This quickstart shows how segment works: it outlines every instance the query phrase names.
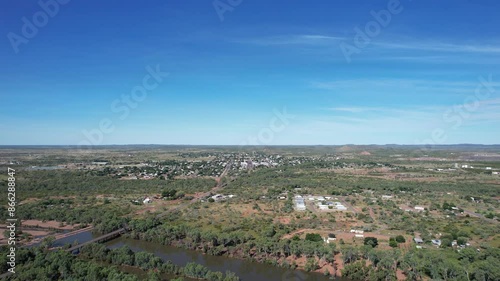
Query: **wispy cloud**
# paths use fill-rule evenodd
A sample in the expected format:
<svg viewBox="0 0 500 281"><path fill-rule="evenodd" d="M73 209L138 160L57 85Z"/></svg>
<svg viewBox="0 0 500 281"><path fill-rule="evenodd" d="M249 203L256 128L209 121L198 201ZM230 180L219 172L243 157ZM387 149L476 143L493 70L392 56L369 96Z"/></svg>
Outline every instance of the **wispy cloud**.
<svg viewBox="0 0 500 281"><path fill-rule="evenodd" d="M404 106L400 107L380 106L362 106L330 107L328 113L319 115L302 116L299 122L292 124L289 131L297 135L314 135L316 143L372 143L387 144L389 139L394 143L415 144L428 138L437 127L446 132L446 143L454 143L467 142L471 136L470 132L476 128L493 127L500 121L500 98L481 101L476 111L469 112L468 118L462 118L462 123L458 128L454 128L455 121L449 122L442 116L456 105L452 104L437 106ZM454 113L457 118L460 113Z"/></svg>
<svg viewBox="0 0 500 281"><path fill-rule="evenodd" d="M497 124L500 122L500 98L494 98L496 99L491 99L480 101L478 101L477 108L476 112L470 116L472 120L479 123L488 121L493 122Z"/></svg>
<svg viewBox="0 0 500 281"><path fill-rule="evenodd" d="M461 93L473 93L478 84L478 81L452 81L442 80L420 79L405 79L378 78L374 79L351 79L328 81L314 81L310 82L310 86L313 88L325 90L342 90L346 89L351 90L368 90L372 91L389 89L392 91L406 90L419 91L435 91ZM490 85L496 88L500 86L500 82L494 82Z"/></svg>
<svg viewBox="0 0 500 281"><path fill-rule="evenodd" d="M394 54L391 50L387 49L392 53L387 53L364 57L363 59L367 61L388 62L406 62L411 63L434 64L463 64L472 65L470 64L479 65L492 65L490 64L498 65L500 62L500 56L493 56L486 54L478 54L466 56L461 53L449 53L437 55L428 55L412 50L405 50L405 54Z"/></svg>
<svg viewBox="0 0 500 281"><path fill-rule="evenodd" d="M329 108L329 110L334 111L346 112L351 113L359 113L368 112L383 111L384 109L385 108L377 107L331 107L333 108Z"/></svg>
<svg viewBox="0 0 500 281"><path fill-rule="evenodd" d="M391 41L373 40L372 44L374 48L396 50L414 50L459 53L483 53L487 54L496 53L500 53L500 42L479 44L456 43L433 41L419 41L415 40L397 41L397 36L396 39ZM280 35L252 38L241 38L233 40L234 42L252 44L264 46L283 45L313 45L322 46L330 44L335 46L343 42L349 43L353 38L324 34L317 34L298 34ZM412 56L400 56L400 58L412 58Z"/></svg>
<svg viewBox="0 0 500 281"><path fill-rule="evenodd" d="M446 107L438 106L414 106L400 107L392 106L378 107L361 106L357 107L333 107L326 109L334 113L332 116L340 120L347 121L353 123L362 123L371 122L379 118L390 118L401 119L402 116L416 120L427 120L431 118L435 118L438 114L445 110Z"/></svg>
<svg viewBox="0 0 500 281"><path fill-rule="evenodd" d="M416 42L412 41L397 43L388 42L380 41L378 42L376 41L372 43L376 46L383 48L395 49L404 50L421 50L428 51L451 52L476 53L500 53L500 47L498 44L494 45L481 45L459 44L448 43L434 42Z"/></svg>
<svg viewBox="0 0 500 281"><path fill-rule="evenodd" d="M333 118L336 122L349 123L358 125L369 126L376 124L381 124L388 120L402 120L408 124L412 124L417 121L420 124L434 124L443 122L443 116L453 114L461 116L474 124L478 124L486 122L496 122L500 121L500 98L495 98L484 100L477 100L471 99L467 101L471 104L450 104L435 106L410 106L400 107L388 106L384 107L376 106L372 107L368 106L338 107L326 108L333 113L326 118L330 119ZM466 106L474 110L462 109Z"/></svg>
<svg viewBox="0 0 500 281"><path fill-rule="evenodd" d="M345 39L344 37L340 37L324 35L316 34L301 34L297 35L285 35L271 36L255 38L243 38L231 40L232 42L246 44L250 44L264 46L287 45L325 45L329 45L338 44L340 41Z"/></svg>

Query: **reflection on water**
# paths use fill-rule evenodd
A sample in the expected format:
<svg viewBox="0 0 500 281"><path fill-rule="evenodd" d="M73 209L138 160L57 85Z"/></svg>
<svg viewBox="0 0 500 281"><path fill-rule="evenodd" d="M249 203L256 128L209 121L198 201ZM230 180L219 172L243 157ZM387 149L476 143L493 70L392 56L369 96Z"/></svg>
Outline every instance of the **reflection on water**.
<svg viewBox="0 0 500 281"><path fill-rule="evenodd" d="M67 244L69 244L84 243L100 236L101 235L95 234L94 234L90 231L86 231L77 234L62 238L54 241L52 245L54 247L61 247ZM27 247L33 247L38 246L41 244L41 240L40 242L33 244ZM67 233L69 231L65 230L67 231L63 231L63 233Z"/></svg>
<svg viewBox="0 0 500 281"><path fill-rule="evenodd" d="M91 240L100 236L99 234L95 234L90 231L86 231L80 233L63 238L56 240L53 245L57 247L63 246L67 244L74 244L75 240L77 243L83 243Z"/></svg>
<svg viewBox="0 0 500 281"><path fill-rule="evenodd" d="M153 253L165 260L169 260L180 266L184 266L189 262L195 262L203 265L213 271L219 271L223 272L229 270L235 273L240 277L242 281L274 281L278 280L289 281L325 281L329 279L321 274L290 270L269 265L240 259L218 256L203 255L201 252L168 246L159 245L154 243L136 240L121 237L105 244L110 248L117 248L126 245L134 251L144 251Z"/></svg>
<svg viewBox="0 0 500 281"><path fill-rule="evenodd" d="M295 270L291 270L241 259L219 256L204 255L201 252L168 246L161 245L149 242L120 237L105 244L112 249L126 245L134 251L144 251L152 253L160 257L164 260L171 260L175 265L184 266L190 262L201 264L213 271L217 271L224 272L228 270L234 272L240 277L242 281L325 281L330 279L319 273L311 273ZM100 235L87 231L55 241L55 245L60 246L77 241L83 243L92 240ZM124 268L127 272L140 274L139 269L136 273L134 268ZM343 278L335 280L340 281L351 281L348 279Z"/></svg>

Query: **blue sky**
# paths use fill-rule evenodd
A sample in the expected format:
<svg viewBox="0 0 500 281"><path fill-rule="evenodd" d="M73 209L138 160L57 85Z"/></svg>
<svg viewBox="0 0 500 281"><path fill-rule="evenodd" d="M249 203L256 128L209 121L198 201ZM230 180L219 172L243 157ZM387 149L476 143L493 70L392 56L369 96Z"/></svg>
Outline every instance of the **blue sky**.
<svg viewBox="0 0 500 281"><path fill-rule="evenodd" d="M399 144L500 143L500 2L496 1L289 1L237 0L203 1L94 1L43 0L48 12L36 1L2 1L0 12L0 72L0 144L272 144ZM149 68L161 73L160 80L150 79L146 90L142 81L150 74ZM139 93L141 88L148 93L137 100L131 95Z"/></svg>

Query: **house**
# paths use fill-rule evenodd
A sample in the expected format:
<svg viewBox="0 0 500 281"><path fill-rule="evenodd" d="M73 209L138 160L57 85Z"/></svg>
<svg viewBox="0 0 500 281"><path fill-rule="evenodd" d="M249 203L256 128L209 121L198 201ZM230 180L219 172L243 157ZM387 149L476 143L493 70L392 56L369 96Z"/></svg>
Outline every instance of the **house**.
<svg viewBox="0 0 500 281"><path fill-rule="evenodd" d="M326 205L319 204L318 206L320 210L328 210L328 207L330 206Z"/></svg>
<svg viewBox="0 0 500 281"><path fill-rule="evenodd" d="M217 194L211 197L214 201L218 201L222 200L226 198L224 195L220 194Z"/></svg>
<svg viewBox="0 0 500 281"><path fill-rule="evenodd" d="M331 242L336 241L336 238L334 238L326 237L328 238L324 238L325 243L329 244Z"/></svg>
<svg viewBox="0 0 500 281"><path fill-rule="evenodd" d="M341 205L336 205L337 210L342 211L346 211L347 209L345 206Z"/></svg>
<svg viewBox="0 0 500 281"><path fill-rule="evenodd" d="M351 229L350 232L353 233L359 234L363 234L365 232L363 230L359 230Z"/></svg>
<svg viewBox="0 0 500 281"><path fill-rule="evenodd" d="M382 199L384 200L388 200L393 198L393 196L389 195L382 195Z"/></svg>
<svg viewBox="0 0 500 281"><path fill-rule="evenodd" d="M152 199L151 199L148 197L143 200L143 204L148 204L152 203Z"/></svg>
<svg viewBox="0 0 500 281"><path fill-rule="evenodd" d="M469 165L465 164L460 167L462 168L469 168Z"/></svg>
<svg viewBox="0 0 500 281"><path fill-rule="evenodd" d="M431 240L432 244L436 245L437 246L441 246L441 240L436 239L432 239L434 240Z"/></svg>
<svg viewBox="0 0 500 281"><path fill-rule="evenodd" d="M306 206L303 198L301 197L296 197L295 200L295 206L297 211L304 211L306 210Z"/></svg>
<svg viewBox="0 0 500 281"><path fill-rule="evenodd" d="M364 238L364 235L362 234L355 234L355 238Z"/></svg>
<svg viewBox="0 0 500 281"><path fill-rule="evenodd" d="M492 168L490 167L486 167L486 170L492 170Z"/></svg>
<svg viewBox="0 0 500 281"><path fill-rule="evenodd" d="M415 206L414 209L418 211L424 211L425 209L425 207L419 206Z"/></svg>
<svg viewBox="0 0 500 281"><path fill-rule="evenodd" d="M425 242L421 239L423 238L417 237L416 238L415 236L414 241L416 244L421 244Z"/></svg>
<svg viewBox="0 0 500 281"><path fill-rule="evenodd" d="M499 175L499 172L495 171L491 173L494 175Z"/></svg>

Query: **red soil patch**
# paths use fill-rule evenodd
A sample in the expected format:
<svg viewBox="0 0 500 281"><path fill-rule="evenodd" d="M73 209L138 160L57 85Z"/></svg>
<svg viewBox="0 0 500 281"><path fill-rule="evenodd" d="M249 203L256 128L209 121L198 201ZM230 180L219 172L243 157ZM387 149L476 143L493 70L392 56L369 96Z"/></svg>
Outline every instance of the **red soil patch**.
<svg viewBox="0 0 500 281"><path fill-rule="evenodd" d="M77 234L83 232L89 231L93 229L93 226L89 226L89 227L84 228L73 231L66 233L61 233L54 235L52 236L54 236L56 240L60 239ZM45 237L40 237L42 238L37 238L32 240L25 244L26 245L30 245L35 244L42 241ZM27 231L26 231L24 232L29 232ZM49 233L46 234L49 235Z"/></svg>
<svg viewBox="0 0 500 281"><path fill-rule="evenodd" d="M373 210L370 206L369 208L369 213L371 218L375 221L376 220L374 211Z"/></svg>
<svg viewBox="0 0 500 281"><path fill-rule="evenodd" d="M287 258L287 260L291 265L294 261L299 268L303 268L305 265L307 261L307 258L304 256L302 256L298 258L294 256L291 256Z"/></svg>
<svg viewBox="0 0 500 281"><path fill-rule="evenodd" d="M319 269L315 271L319 273L324 273L325 271L325 270L329 272L330 274L330 275L334 276L335 274L335 269L334 265L327 263L329 262L323 261L318 261Z"/></svg>
<svg viewBox="0 0 500 281"><path fill-rule="evenodd" d="M60 222L56 221L45 221L45 222L38 220L26 220L22 221L22 226L27 227L27 226L45 228L50 228L64 230L71 230L75 229L78 225L79 224L73 225L68 225L60 226Z"/></svg>
<svg viewBox="0 0 500 281"><path fill-rule="evenodd" d="M344 267L344 265L342 257L340 254L336 254L338 255L335 255L334 260L336 270L335 275L339 277L341 276L341 271Z"/></svg>
<svg viewBox="0 0 500 281"><path fill-rule="evenodd" d="M277 218L280 223L283 224L287 225L290 224L291 220L291 218L289 217L280 217L278 218Z"/></svg>
<svg viewBox="0 0 500 281"><path fill-rule="evenodd" d="M48 231L40 230L24 230L21 232L26 233L27 233L33 236L44 236L49 235L49 232Z"/></svg>
<svg viewBox="0 0 500 281"><path fill-rule="evenodd" d="M317 232L316 230L312 229L299 229L283 236L282 239L291 239L293 236L298 235L300 236L301 235L305 233L316 232Z"/></svg>
<svg viewBox="0 0 500 281"><path fill-rule="evenodd" d="M397 268L396 273L397 280L405 280L407 279L403 271L399 269L398 270Z"/></svg>

